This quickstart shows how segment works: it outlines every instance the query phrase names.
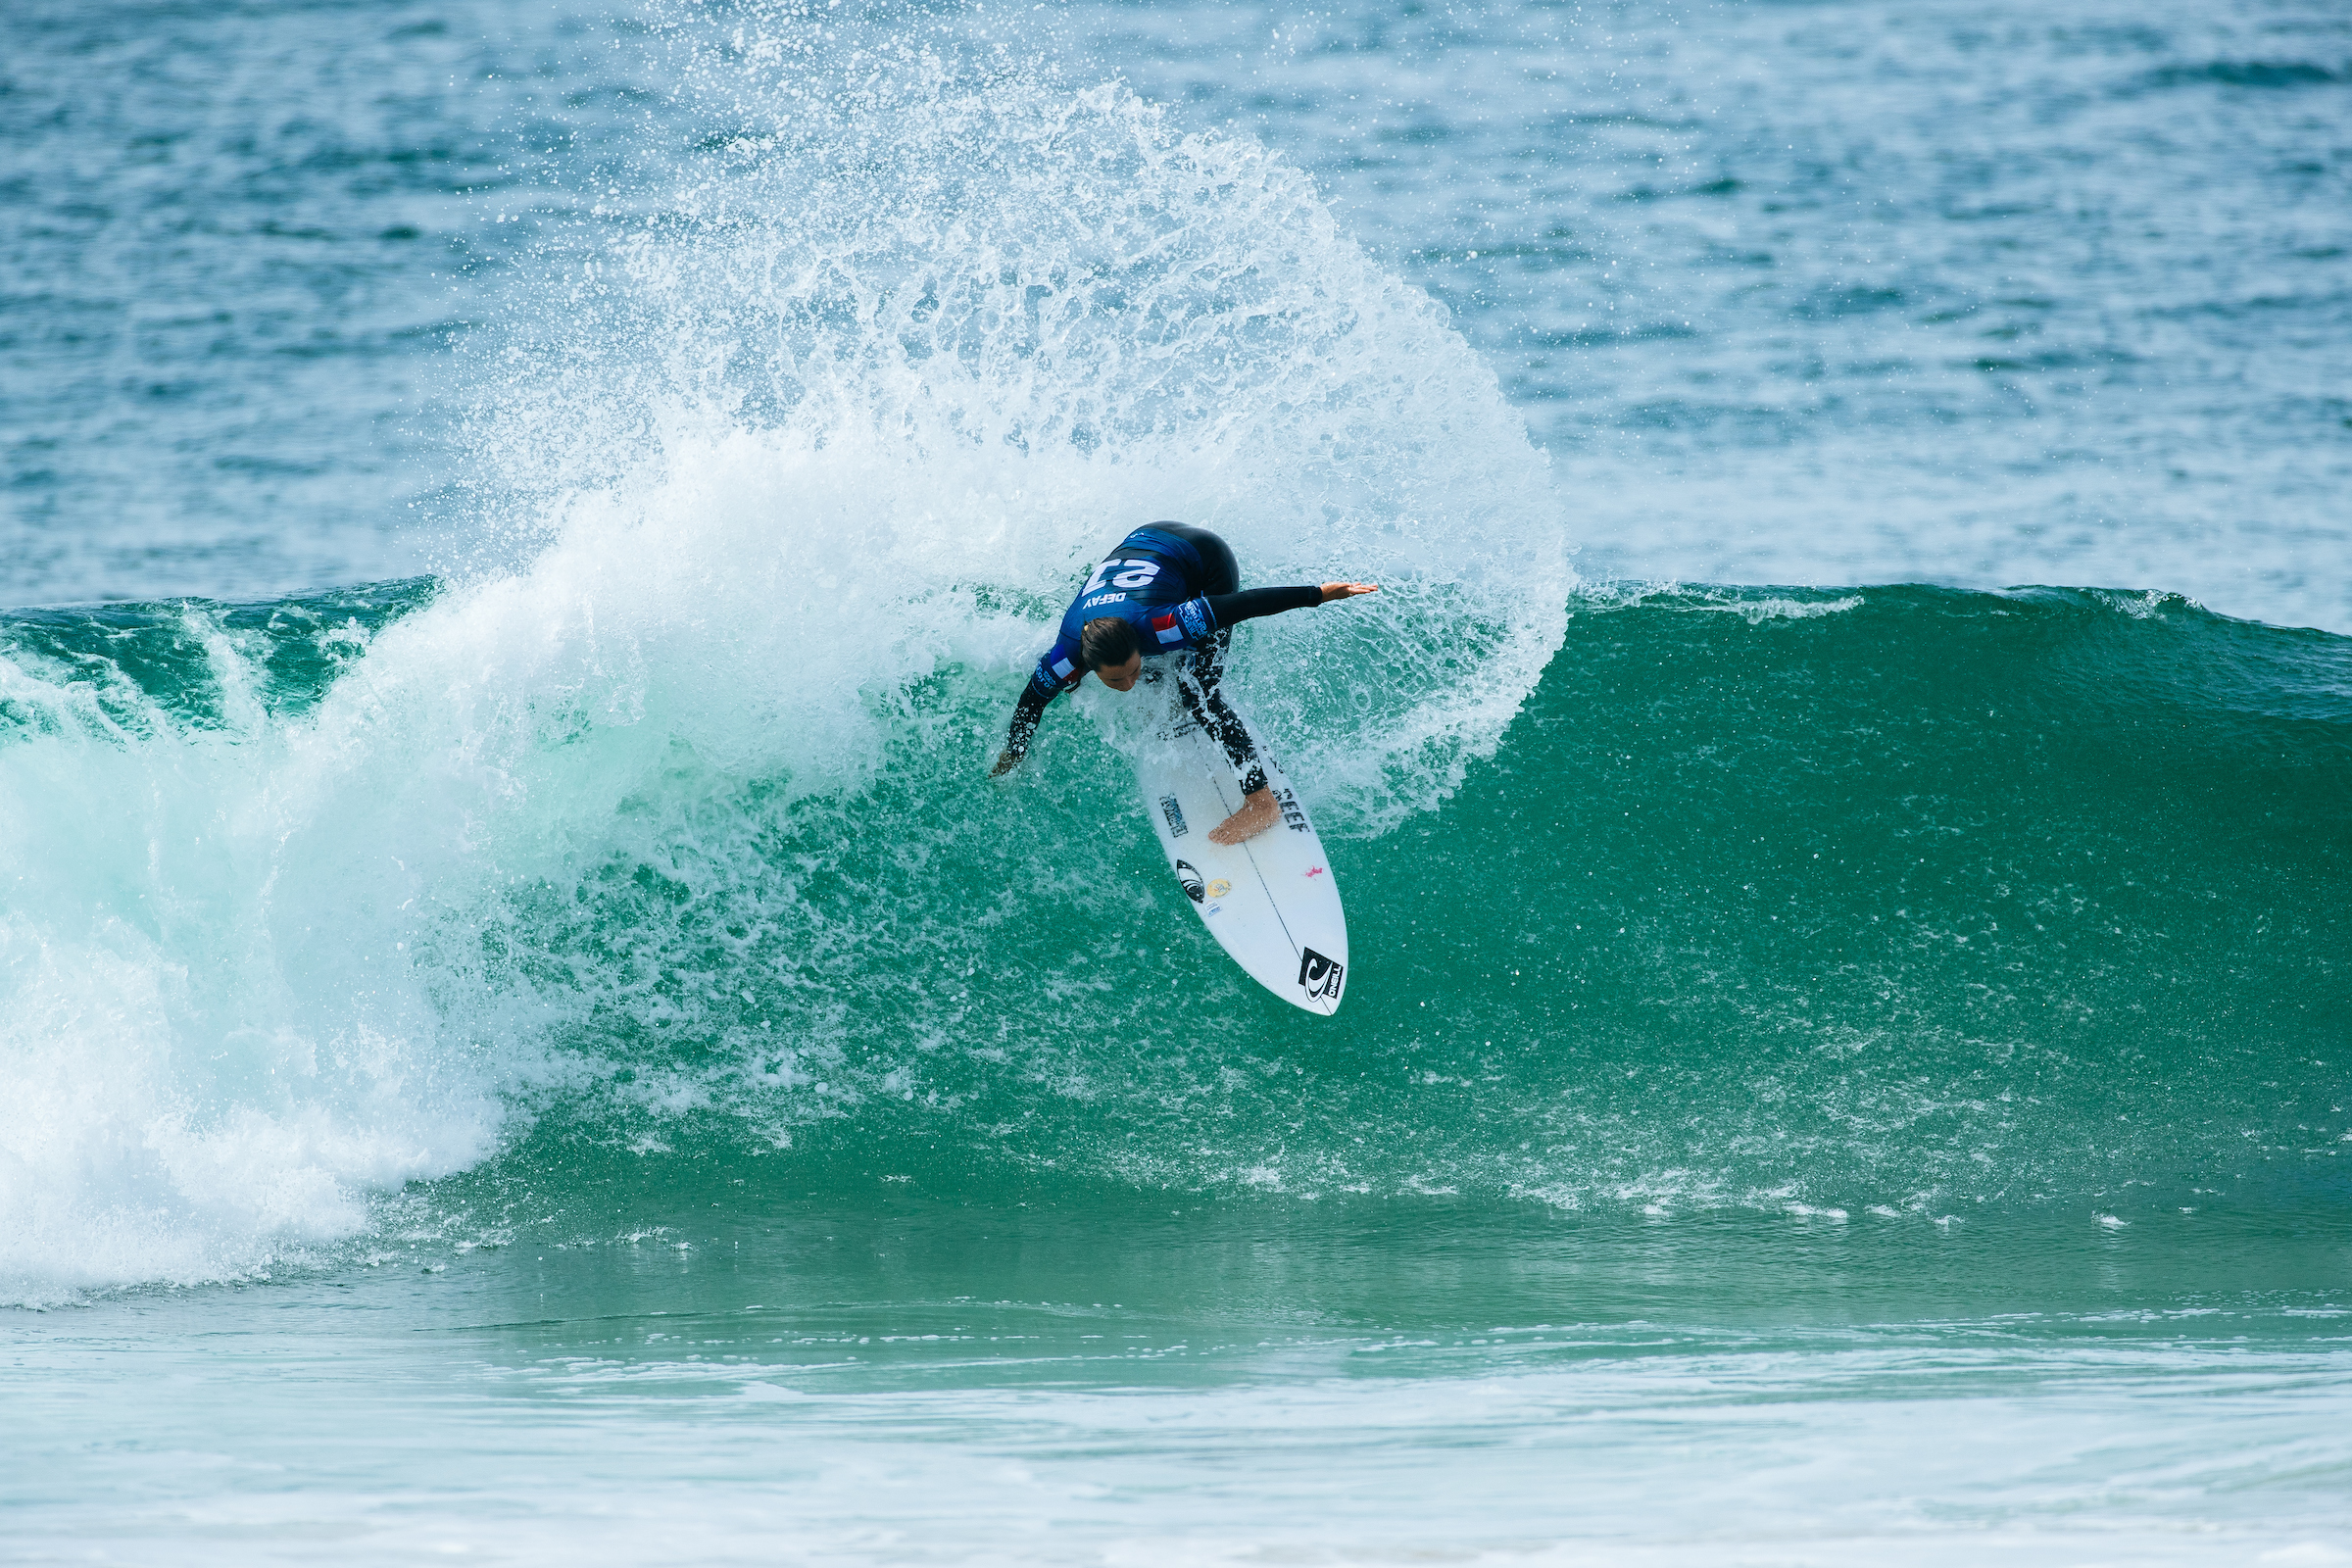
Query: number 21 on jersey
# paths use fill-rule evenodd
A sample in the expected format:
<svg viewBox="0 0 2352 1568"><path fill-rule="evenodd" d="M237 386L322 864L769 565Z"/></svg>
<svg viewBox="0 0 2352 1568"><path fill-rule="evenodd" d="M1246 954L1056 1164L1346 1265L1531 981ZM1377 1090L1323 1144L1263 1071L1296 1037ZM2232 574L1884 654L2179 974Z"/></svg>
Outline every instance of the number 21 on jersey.
<svg viewBox="0 0 2352 1568"><path fill-rule="evenodd" d="M1106 585L1125 590L1134 590L1148 586L1155 579L1161 568L1161 563L1146 560L1123 560L1113 558L1103 561L1081 592L1082 596L1102 590ZM1110 575L1118 567L1126 567L1114 576Z"/></svg>

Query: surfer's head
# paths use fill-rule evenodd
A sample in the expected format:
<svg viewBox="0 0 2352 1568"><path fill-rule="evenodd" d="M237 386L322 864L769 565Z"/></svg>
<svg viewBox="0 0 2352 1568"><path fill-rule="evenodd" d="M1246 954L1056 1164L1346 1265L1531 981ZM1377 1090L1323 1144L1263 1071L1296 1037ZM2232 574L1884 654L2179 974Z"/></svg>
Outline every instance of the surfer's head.
<svg viewBox="0 0 2352 1568"><path fill-rule="evenodd" d="M1133 627L1121 617L1105 616L1088 620L1081 630L1080 651L1082 667L1093 669L1107 687L1122 692L1132 689L1140 674L1142 655Z"/></svg>

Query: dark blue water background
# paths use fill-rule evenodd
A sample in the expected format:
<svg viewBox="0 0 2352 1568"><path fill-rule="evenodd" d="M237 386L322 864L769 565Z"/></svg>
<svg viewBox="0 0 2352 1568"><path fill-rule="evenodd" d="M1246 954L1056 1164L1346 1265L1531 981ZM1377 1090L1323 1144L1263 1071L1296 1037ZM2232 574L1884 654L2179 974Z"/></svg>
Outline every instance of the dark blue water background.
<svg viewBox="0 0 2352 1568"><path fill-rule="evenodd" d="M1201 127L1250 131L1307 169L1386 264L1445 301L1552 454L1588 572L1752 582L2082 583L2181 591L2229 614L2352 628L2343 494L2352 471L2352 407L2339 367L2352 302L2352 18L2307 0L2233 5L1529 5L1281 12L1247 6L975 7L948 14L824 13L1091 83L1118 76ZM1 601L24 604L198 592L234 598L404 574L461 560L484 521L462 429L509 329L578 258L599 254L668 167L715 132L672 98L673 25L726 27L728 16L504 4L176 6L34 3L11 9L1 89Z"/></svg>

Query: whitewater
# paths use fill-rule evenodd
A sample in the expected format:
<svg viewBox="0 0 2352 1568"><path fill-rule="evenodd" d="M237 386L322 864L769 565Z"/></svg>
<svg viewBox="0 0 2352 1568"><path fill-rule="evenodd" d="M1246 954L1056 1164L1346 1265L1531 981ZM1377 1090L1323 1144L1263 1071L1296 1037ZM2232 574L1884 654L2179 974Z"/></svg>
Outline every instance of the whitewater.
<svg viewBox="0 0 2352 1568"><path fill-rule="evenodd" d="M2352 31L2321 8L2045 21L1871 8L1334 13L688 6L614 14L485 6L343 15L36 8L12 23L12 370L0 651L0 1559L734 1561L1382 1562L2352 1561L2347 1396L2352 622L2332 513L2352 420L2322 370L2343 340L2341 158ZM1056 706L1022 775L984 777L1046 630L1107 543L1154 516L1217 529L1252 582L1380 580L1363 607L1245 627L1230 683L1316 808L1357 949L1344 1014L1298 1018L1226 963L1184 907L1131 797L1149 715L1104 690ZM2182 115L2217 131L2185 172L2143 157ZM2180 181L2216 180L2198 224L2156 222Z"/></svg>

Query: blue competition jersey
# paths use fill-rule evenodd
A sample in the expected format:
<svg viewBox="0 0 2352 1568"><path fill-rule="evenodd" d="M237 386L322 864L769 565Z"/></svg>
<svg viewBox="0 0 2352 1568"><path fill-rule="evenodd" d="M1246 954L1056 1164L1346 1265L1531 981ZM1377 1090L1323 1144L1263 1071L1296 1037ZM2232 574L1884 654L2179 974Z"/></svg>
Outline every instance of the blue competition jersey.
<svg viewBox="0 0 2352 1568"><path fill-rule="evenodd" d="M1082 628L1088 620L1113 615L1129 621L1146 656L1178 652L1205 644L1217 628L1206 598L1196 591L1195 580L1203 573L1200 557L1189 542L1150 526L1133 531L1097 568L1062 618L1055 642L1038 662L1031 686L1049 695L1074 688L1082 673L1078 665Z"/></svg>

